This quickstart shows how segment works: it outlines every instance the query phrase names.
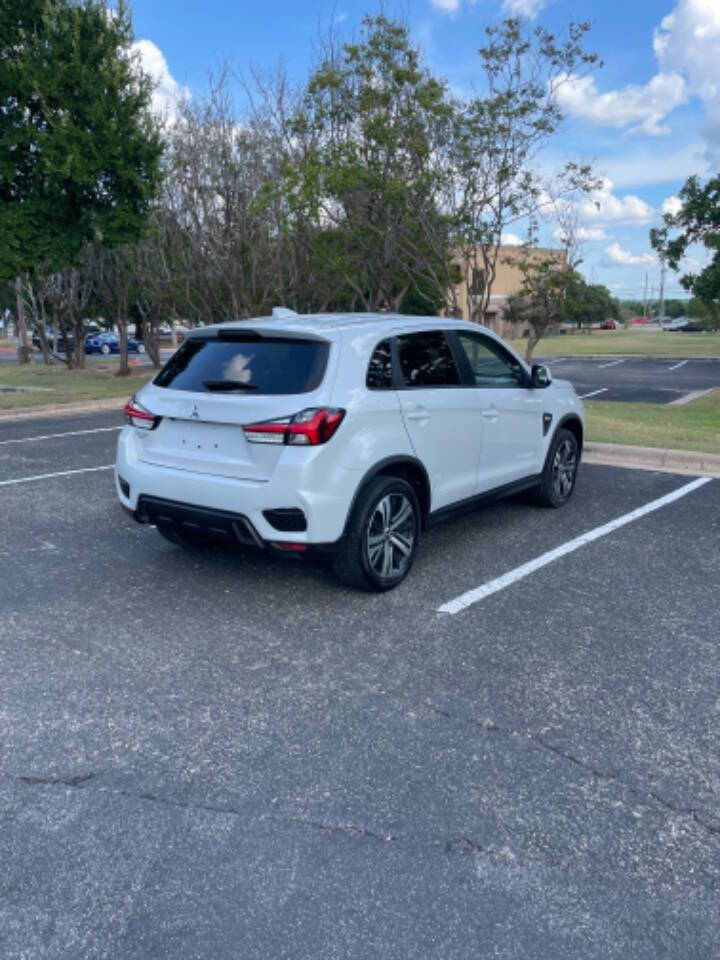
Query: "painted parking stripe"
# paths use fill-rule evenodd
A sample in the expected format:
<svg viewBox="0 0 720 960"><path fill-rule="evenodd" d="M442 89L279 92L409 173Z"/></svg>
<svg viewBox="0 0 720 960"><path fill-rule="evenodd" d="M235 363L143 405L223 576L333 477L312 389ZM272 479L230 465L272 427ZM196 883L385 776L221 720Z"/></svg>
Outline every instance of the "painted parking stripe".
<svg viewBox="0 0 720 960"><path fill-rule="evenodd" d="M94 472L105 471L114 469L114 465L105 465L58 472L0 481L0 487L20 484L60 477Z"/></svg>
<svg viewBox="0 0 720 960"><path fill-rule="evenodd" d="M561 358L556 358L545 362L549 365L558 363L562 362L567 358L559 357Z"/></svg>
<svg viewBox="0 0 720 960"><path fill-rule="evenodd" d="M97 428L75 431L71 431L52 434L4 440L0 440L0 445L14 444L65 437L83 435L104 432L118 431L122 429L122 425L103 428Z"/></svg>
<svg viewBox="0 0 720 960"><path fill-rule="evenodd" d="M474 604L499 591L508 587L558 559L588 544L605 536L626 525L687 495L710 482L711 478L702 477L682 486L672 492L590 531L496 578L461 595L438 608L438 613L457 614Z"/></svg>
<svg viewBox="0 0 720 960"><path fill-rule="evenodd" d="M621 359L599 365L598 368L599 369L611 367L622 363L626 361L624 359Z"/></svg>
<svg viewBox="0 0 720 960"><path fill-rule="evenodd" d="M579 395L579 399L583 399L597 395L607 391L610 388L602 388L583 395Z"/></svg>
<svg viewBox="0 0 720 960"><path fill-rule="evenodd" d="M667 369L671 371L678 369L683 366L689 362L688 360L684 360Z"/></svg>

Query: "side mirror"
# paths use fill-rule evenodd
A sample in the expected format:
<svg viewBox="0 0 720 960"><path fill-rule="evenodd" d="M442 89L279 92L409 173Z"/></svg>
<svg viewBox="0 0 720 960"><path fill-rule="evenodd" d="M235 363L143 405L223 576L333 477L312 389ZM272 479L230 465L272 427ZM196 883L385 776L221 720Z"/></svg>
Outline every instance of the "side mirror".
<svg viewBox="0 0 720 960"><path fill-rule="evenodd" d="M545 366L541 364L534 364L531 369L531 374L530 387L536 389L540 389L548 387L552 381L551 375L549 369Z"/></svg>

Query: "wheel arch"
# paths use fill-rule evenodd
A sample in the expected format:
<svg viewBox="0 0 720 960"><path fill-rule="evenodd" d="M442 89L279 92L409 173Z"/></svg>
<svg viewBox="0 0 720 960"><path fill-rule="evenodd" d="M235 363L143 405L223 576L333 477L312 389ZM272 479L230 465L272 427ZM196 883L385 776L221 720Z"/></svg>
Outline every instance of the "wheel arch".
<svg viewBox="0 0 720 960"><path fill-rule="evenodd" d="M584 429L581 418L575 414L568 414L561 418L557 425L552 438L551 443L557 433L560 429L568 429L573 433L578 443L579 451L582 452L584 437Z"/></svg>
<svg viewBox="0 0 720 960"><path fill-rule="evenodd" d="M408 456L396 456L383 459L367 470L358 484L354 493L349 507L344 526L345 533L358 497L361 492L370 481L379 476L399 477L409 483L415 492L421 511L423 525L430 511L431 495L430 481L424 466L418 459Z"/></svg>

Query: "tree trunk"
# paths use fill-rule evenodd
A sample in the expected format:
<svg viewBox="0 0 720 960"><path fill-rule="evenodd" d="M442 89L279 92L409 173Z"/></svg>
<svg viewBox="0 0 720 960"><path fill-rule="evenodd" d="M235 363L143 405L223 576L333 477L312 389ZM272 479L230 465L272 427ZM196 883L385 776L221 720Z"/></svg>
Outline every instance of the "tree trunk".
<svg viewBox="0 0 720 960"><path fill-rule="evenodd" d="M146 322L145 327L145 344L146 352L150 359L154 368L159 369L161 364L160 361L160 352L159 337L156 326Z"/></svg>
<svg viewBox="0 0 720 960"><path fill-rule="evenodd" d="M540 338L532 326L529 327L528 341L524 359L530 365L532 365L532 359L534 350L538 343Z"/></svg>
<svg viewBox="0 0 720 960"><path fill-rule="evenodd" d="M15 282L17 317L17 331L20 341L17 353L19 364L25 364L31 362L31 347L29 342L24 310L24 302L22 292L22 279L18 276Z"/></svg>
<svg viewBox="0 0 720 960"><path fill-rule="evenodd" d="M117 323L118 329L120 354L119 365L117 372L117 376L126 376L130 374L128 358L128 346L127 319L122 314L120 309L118 309Z"/></svg>

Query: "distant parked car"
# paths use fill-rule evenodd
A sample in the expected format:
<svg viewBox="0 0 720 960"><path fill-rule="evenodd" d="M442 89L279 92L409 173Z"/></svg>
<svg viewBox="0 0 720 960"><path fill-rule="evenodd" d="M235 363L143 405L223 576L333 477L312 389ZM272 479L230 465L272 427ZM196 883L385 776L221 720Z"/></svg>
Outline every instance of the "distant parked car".
<svg viewBox="0 0 720 960"><path fill-rule="evenodd" d="M688 317L684 316L672 320L668 323L663 325L663 330L677 332L703 332L703 327L697 322Z"/></svg>
<svg viewBox="0 0 720 960"><path fill-rule="evenodd" d="M607 319L600 324L600 329L609 330L615 330L618 325L616 321L612 319Z"/></svg>
<svg viewBox="0 0 720 960"><path fill-rule="evenodd" d="M118 335L113 333L104 333L93 336L88 336L85 341L85 352L89 354L98 353L105 355L120 353L120 343ZM145 353L145 347L143 343L134 338L128 337L128 352Z"/></svg>
<svg viewBox="0 0 720 960"><path fill-rule="evenodd" d="M52 350L55 340L55 328L51 325L45 326L45 337L48 345ZM39 332L35 329L32 334L32 344L38 351L41 347ZM65 340L61 331L57 330L58 342L58 348L61 352L65 352ZM68 332L68 341L71 347L73 343L72 332Z"/></svg>
<svg viewBox="0 0 720 960"><path fill-rule="evenodd" d="M634 325L644 325L651 324L652 321L650 317L646 316L636 316L631 319L631 323Z"/></svg>

